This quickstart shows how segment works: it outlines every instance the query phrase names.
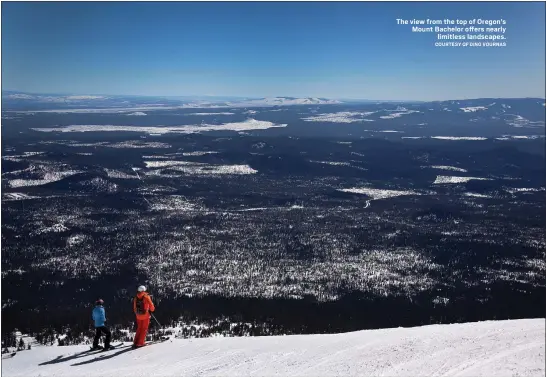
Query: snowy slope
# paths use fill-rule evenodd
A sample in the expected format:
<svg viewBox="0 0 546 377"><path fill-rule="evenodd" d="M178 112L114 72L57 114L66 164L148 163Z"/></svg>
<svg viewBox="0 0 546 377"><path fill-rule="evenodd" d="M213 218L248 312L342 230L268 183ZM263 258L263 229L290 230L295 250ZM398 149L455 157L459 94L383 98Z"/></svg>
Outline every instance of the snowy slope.
<svg viewBox="0 0 546 377"><path fill-rule="evenodd" d="M203 376L250 375L254 376L275 375L319 376L330 375L346 376L350 375L423 376L545 376L545 319L527 319L526 320L490 321L474 323L361 331L342 334L231 338L211 338L187 340L176 339L136 350L120 349L97 355L83 356L73 356L88 346L52 347L38 347L30 351L24 351L2 362L2 376L167 376L182 375Z"/></svg>

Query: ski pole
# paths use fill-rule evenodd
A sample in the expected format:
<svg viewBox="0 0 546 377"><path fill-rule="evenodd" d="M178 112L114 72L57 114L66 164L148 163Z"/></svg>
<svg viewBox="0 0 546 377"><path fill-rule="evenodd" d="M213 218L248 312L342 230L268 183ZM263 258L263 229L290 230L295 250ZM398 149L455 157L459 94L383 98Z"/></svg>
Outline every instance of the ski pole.
<svg viewBox="0 0 546 377"><path fill-rule="evenodd" d="M160 331L163 331L161 324L159 322L153 314L153 313L150 312L151 317L153 317L156 322L159 326L160 327ZM161 339L163 338L160 334Z"/></svg>
<svg viewBox="0 0 546 377"><path fill-rule="evenodd" d="M160 327L162 327L158 320L156 318L153 314L153 313L150 312L151 317L154 319L159 326Z"/></svg>

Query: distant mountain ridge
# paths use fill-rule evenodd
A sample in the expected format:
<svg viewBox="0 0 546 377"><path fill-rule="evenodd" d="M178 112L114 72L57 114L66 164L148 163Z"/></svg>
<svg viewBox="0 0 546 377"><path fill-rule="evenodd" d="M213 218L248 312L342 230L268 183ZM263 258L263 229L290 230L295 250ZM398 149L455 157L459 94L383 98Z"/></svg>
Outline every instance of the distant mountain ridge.
<svg viewBox="0 0 546 377"><path fill-rule="evenodd" d="M278 106L301 105L311 105L334 104L338 104L342 103L341 101L330 99L314 97L306 97L302 98L294 97L267 97L263 98L235 103L232 104L254 106Z"/></svg>
<svg viewBox="0 0 546 377"><path fill-rule="evenodd" d="M106 107L110 108L123 107L154 106L161 108L178 107L183 108L188 107L192 108L205 107L265 107L278 106L339 104L344 103L338 100L314 97L266 97L260 98L216 96L186 96L182 97L162 96L133 96L111 95L85 95L63 94L40 94L10 91L2 91L2 104L5 109L15 109L38 110L48 108L54 109L88 107L95 108Z"/></svg>
<svg viewBox="0 0 546 377"><path fill-rule="evenodd" d="M490 108L503 106L503 101L517 102L519 104L531 104L536 106L537 102L544 105L545 101L543 98L486 98L434 101L367 100L333 99L319 97L299 97L283 96L256 98L248 97L210 96L133 96L92 94L88 95L72 94L45 94L11 91L2 91L2 109L7 110L45 110L89 108L93 109L140 108L144 107L148 110L159 109L202 108L220 108L231 107L236 108L311 105L389 104L419 105L423 106L429 104L433 107L468 108L465 112L476 112ZM505 104L504 110L510 109Z"/></svg>

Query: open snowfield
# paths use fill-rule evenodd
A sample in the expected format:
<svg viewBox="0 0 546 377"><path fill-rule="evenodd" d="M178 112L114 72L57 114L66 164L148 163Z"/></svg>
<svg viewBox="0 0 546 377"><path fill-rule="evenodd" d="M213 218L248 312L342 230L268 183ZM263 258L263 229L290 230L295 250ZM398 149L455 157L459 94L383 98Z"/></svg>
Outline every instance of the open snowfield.
<svg viewBox="0 0 546 377"><path fill-rule="evenodd" d="M210 125L206 124L196 125L166 126L132 126L110 125L73 125L64 127L42 128L33 128L34 131L47 132L136 132L160 135L168 133L181 133L186 134L213 131L237 131L262 130L270 128L284 127L288 124L277 124L267 121L261 121L250 118L242 122L225 123L221 125Z"/></svg>
<svg viewBox="0 0 546 377"><path fill-rule="evenodd" d="M240 376L290 375L299 376L346 376L350 375L401 376L545 376L545 318L499 321L360 331L342 334L254 337L229 338L175 339L136 350L127 348L86 356L76 355L88 346L46 347L36 347L29 351L19 352L15 357L2 360L2 376Z"/></svg>
<svg viewBox="0 0 546 377"><path fill-rule="evenodd" d="M367 122L374 121L372 120L363 118L369 115L374 114L374 112L338 112L336 113L328 113L320 114L313 116L303 118L301 119L307 122L321 122L342 123Z"/></svg>
<svg viewBox="0 0 546 377"><path fill-rule="evenodd" d="M365 188L360 188L340 189L337 191L367 195L371 197L375 200L382 199L399 196L408 195L419 195L419 193L412 191L394 190L390 190L369 188L363 187Z"/></svg>

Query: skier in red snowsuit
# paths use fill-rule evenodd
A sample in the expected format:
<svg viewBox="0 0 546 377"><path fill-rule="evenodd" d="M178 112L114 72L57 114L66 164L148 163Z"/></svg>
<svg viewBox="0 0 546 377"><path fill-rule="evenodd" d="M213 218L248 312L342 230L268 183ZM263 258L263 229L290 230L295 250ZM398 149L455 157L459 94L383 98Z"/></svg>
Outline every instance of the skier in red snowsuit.
<svg viewBox="0 0 546 377"><path fill-rule="evenodd" d="M133 301L133 310L136 316L137 328L133 344L133 348L141 347L145 345L146 336L150 321L150 313L155 311L155 307L150 297L146 291L146 286L139 286L137 294Z"/></svg>

